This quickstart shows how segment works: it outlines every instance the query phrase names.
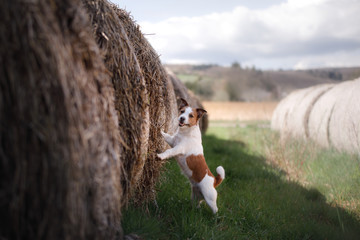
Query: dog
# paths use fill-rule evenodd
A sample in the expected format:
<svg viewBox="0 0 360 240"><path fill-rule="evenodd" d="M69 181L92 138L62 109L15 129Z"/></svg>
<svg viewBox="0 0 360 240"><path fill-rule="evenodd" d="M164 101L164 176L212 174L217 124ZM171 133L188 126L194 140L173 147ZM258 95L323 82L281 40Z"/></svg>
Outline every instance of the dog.
<svg viewBox="0 0 360 240"><path fill-rule="evenodd" d="M201 108L191 108L185 99L181 99L181 103L179 109L179 125L176 133L172 136L161 131L161 133L165 140L171 147L171 148L162 153L158 154L159 159L165 159L175 157L183 173L190 181L192 188L191 199L193 203L197 203L198 208L204 199L215 215L218 210L216 202L217 198L217 192L215 188L225 179L225 171L223 167L219 165L216 169L217 175L215 178L205 161L203 150L201 134L199 126L199 121L204 114L208 112Z"/></svg>

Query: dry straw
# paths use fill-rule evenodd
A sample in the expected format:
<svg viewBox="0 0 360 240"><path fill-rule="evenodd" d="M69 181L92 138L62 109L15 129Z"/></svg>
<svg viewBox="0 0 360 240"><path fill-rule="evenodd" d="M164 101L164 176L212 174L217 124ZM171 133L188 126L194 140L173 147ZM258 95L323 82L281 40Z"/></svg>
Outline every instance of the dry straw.
<svg viewBox="0 0 360 240"><path fill-rule="evenodd" d="M279 103L275 109L273 113L271 124L271 128L275 130L279 130L280 131L287 128L286 123L287 125L287 117L288 113L293 106L293 104L292 103L296 101L298 94L299 94L304 90L298 90L291 93L281 101Z"/></svg>
<svg viewBox="0 0 360 240"><path fill-rule="evenodd" d="M129 15L105 0L69 0L37 0L21 2L4 1L0 10L1 78L0 93L0 239L122 239L121 206L131 199L137 203L155 198L155 185L164 162L155 156L157 152L162 152L166 146L159 130L170 132L176 131L177 106L175 92L182 83L171 80L160 62L158 56ZM187 98L192 105L201 107L200 102L181 85L183 93L176 96ZM207 125L207 118L203 118L203 132Z"/></svg>
<svg viewBox="0 0 360 240"><path fill-rule="evenodd" d="M138 26L126 11L119 9L114 5L102 0L95 0L91 1L83 1L88 11L92 21L95 36L101 49L103 49L105 54L104 60L107 67L111 73L116 95L115 102L119 117L119 129L124 142L121 143L123 154L120 159L124 162L127 178L123 178L124 193L127 201L131 199L134 203L138 203L155 198L155 185L159 177L161 168L164 162L157 157L156 153L163 151L166 145L161 135L160 130L167 132L174 130L173 120L176 116L176 101L172 85L161 63L157 54L140 31Z"/></svg>
<svg viewBox="0 0 360 240"><path fill-rule="evenodd" d="M114 10L113 5L104 0L82 0L90 16L92 22L94 34L98 44L105 54L104 58L105 64L112 75L112 81L115 91L115 106L118 113L120 134L123 140L120 145L122 150L121 159L127 174L122 178L122 183L126 202L129 200L143 173L144 166L148 156L150 124L149 115L149 95L146 87L146 83L132 44L129 39L126 31L116 12Z"/></svg>
<svg viewBox="0 0 360 240"><path fill-rule="evenodd" d="M292 93L280 102L274 112L272 120L272 128L280 131L283 139L285 139L289 136L295 137L299 137L313 140L323 147L330 147L332 146L341 151L346 151L354 153L360 153L360 111L358 105L360 98L358 92L360 85L360 79L351 81L347 81L336 85L332 84L320 85L296 91Z"/></svg>
<svg viewBox="0 0 360 240"><path fill-rule="evenodd" d="M315 102L311 112L309 116L308 127L309 125L309 137L319 144L324 147L329 147L332 145L330 139L330 123L331 117L335 108L337 100L340 96L346 94L343 90L341 86L342 84L348 85L348 84L352 85L350 80L341 84L338 84L324 94ZM342 128L342 125L337 127Z"/></svg>
<svg viewBox="0 0 360 240"><path fill-rule="evenodd" d="M310 113L315 102L327 91L334 85L330 84L326 84L324 85L319 85L308 88L302 89L294 92L285 99L279 105L273 115L274 123L276 119L283 121L273 125L278 127L281 133L283 139L290 137L297 137L305 139L309 136L308 123Z"/></svg>
<svg viewBox="0 0 360 240"><path fill-rule="evenodd" d="M331 118L329 122L329 139L332 145L339 150L343 150L355 153L360 154L360 109L359 105L360 101L360 95L359 91L360 87L360 79L355 80L340 84L336 87L341 94L338 94L332 113Z"/></svg>
<svg viewBox="0 0 360 240"><path fill-rule="evenodd" d="M172 120L176 117L176 113L174 114L174 108L176 112L176 102L173 88L168 79L167 74L160 61L158 55L143 35L138 26L127 12L118 8L113 5L113 8L120 20L121 25L123 26L132 45L143 75L145 79L146 88L149 95L149 108L150 122L149 141L147 157L142 174L136 187L136 197L132 200L136 202L146 199L151 199L155 198L155 193L154 188L160 173L160 170L165 161L159 159L156 154L162 151L167 146L160 132L162 130L166 132L174 128Z"/></svg>
<svg viewBox="0 0 360 240"><path fill-rule="evenodd" d="M0 49L1 77L0 90L0 213L1 218L0 239L113 239L122 237L120 204L122 196L120 181L121 165L119 158L120 150L117 144L119 137L117 118L113 103L114 94L108 74L101 60L99 50L91 34L88 19L79 1L56 0L52 1L40 0L36 1L2 1L0 11Z"/></svg>

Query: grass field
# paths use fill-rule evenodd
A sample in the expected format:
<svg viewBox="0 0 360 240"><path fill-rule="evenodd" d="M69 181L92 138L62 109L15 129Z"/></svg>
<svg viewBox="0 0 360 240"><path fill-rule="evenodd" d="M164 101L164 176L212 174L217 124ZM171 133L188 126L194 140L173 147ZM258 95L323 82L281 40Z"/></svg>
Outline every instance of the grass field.
<svg viewBox="0 0 360 240"><path fill-rule="evenodd" d="M226 172L226 180L217 188L219 213L215 216L204 203L200 209L192 207L190 199L190 186L186 178L181 175L179 168L173 158L167 164L158 187L157 201L139 207L130 206L124 213L123 224L125 234L135 233L146 239L359 239L360 233L360 162L359 157L336 152L332 150L323 150L316 148L314 144L294 141L280 142L279 136L268 128L269 122L236 123L212 122L203 140L205 155L210 169L214 172L217 165L222 165Z"/></svg>

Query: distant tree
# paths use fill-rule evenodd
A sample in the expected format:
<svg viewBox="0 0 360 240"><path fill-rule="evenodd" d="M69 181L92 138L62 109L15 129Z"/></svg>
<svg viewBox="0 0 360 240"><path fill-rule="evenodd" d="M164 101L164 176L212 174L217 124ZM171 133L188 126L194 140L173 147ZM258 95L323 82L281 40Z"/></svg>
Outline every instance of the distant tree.
<svg viewBox="0 0 360 240"><path fill-rule="evenodd" d="M185 82L185 86L189 89L202 100L211 100L214 94L213 85L211 81L207 78L203 78L202 76L198 76L198 78L197 79L193 81L189 81Z"/></svg>
<svg viewBox="0 0 360 240"><path fill-rule="evenodd" d="M229 81L226 85L226 91L229 97L229 100L232 101L241 101L243 100L241 96L241 90L236 86L235 86L234 82Z"/></svg>
<svg viewBox="0 0 360 240"><path fill-rule="evenodd" d="M195 93L198 91L198 81L187 81L189 82L185 82L185 86L189 89Z"/></svg>
<svg viewBox="0 0 360 240"><path fill-rule="evenodd" d="M193 66L193 70L203 70L210 69L210 68L218 66L217 64L202 64L200 65L195 65Z"/></svg>
<svg viewBox="0 0 360 240"><path fill-rule="evenodd" d="M239 62L237 61L236 61L232 63L231 67L234 68L241 68L241 66Z"/></svg>
<svg viewBox="0 0 360 240"><path fill-rule="evenodd" d="M329 78L337 81L341 81L342 79L342 74L339 72L334 71L330 71L328 74L328 76Z"/></svg>

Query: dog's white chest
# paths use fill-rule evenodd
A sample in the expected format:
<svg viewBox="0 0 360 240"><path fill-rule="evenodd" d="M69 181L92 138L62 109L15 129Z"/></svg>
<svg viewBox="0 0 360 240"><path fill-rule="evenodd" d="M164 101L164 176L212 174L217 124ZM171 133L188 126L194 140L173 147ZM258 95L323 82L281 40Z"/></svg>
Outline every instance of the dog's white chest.
<svg viewBox="0 0 360 240"><path fill-rule="evenodd" d="M181 146L183 149L184 154L178 155L176 159L184 175L188 177L189 179L192 175L192 170L188 167L187 162L187 157L192 155L196 156L197 155L203 155L203 148L202 144L200 130L199 133L196 132L192 134L177 134L175 138L175 146Z"/></svg>
<svg viewBox="0 0 360 240"><path fill-rule="evenodd" d="M183 132L179 132L175 135L174 146L182 147L181 148L185 155L189 156L190 155L196 155L203 154L203 148L202 143L201 134L200 130L198 126L194 127L193 127L188 130Z"/></svg>

